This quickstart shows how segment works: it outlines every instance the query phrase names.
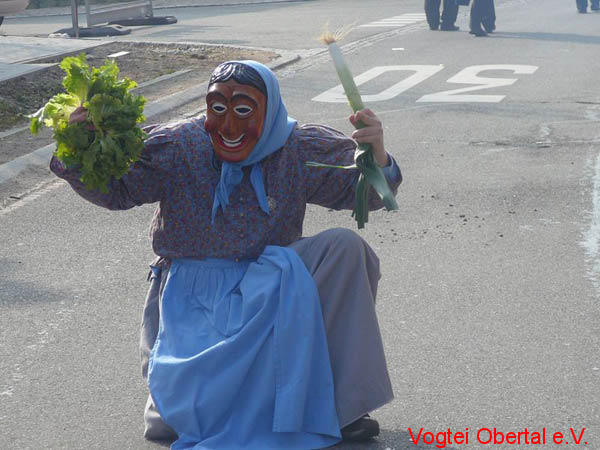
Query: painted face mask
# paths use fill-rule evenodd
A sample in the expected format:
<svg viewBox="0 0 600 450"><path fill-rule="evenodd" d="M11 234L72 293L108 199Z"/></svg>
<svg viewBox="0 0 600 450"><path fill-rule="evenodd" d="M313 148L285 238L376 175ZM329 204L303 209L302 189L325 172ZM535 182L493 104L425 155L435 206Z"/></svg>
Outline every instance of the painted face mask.
<svg viewBox="0 0 600 450"><path fill-rule="evenodd" d="M209 89L206 98L207 108L205 128L209 134L218 159L229 162L239 162L244 160L250 155L261 135L265 120L267 97L254 87L242 84L231 79L225 82L214 83Z"/></svg>

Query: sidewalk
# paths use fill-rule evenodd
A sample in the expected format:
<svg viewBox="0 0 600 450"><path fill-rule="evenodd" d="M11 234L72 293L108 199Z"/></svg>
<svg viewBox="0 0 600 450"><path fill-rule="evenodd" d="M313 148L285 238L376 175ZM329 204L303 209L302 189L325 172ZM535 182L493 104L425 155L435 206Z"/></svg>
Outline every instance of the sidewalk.
<svg viewBox="0 0 600 450"><path fill-rule="evenodd" d="M3 50L0 54L0 82L35 71L48 66L48 64L28 64L29 61L33 61L48 57L57 56L64 54L71 53L104 44L107 41L83 39L63 39L41 38L17 36L0 36L0 46Z"/></svg>
<svg viewBox="0 0 600 450"><path fill-rule="evenodd" d="M167 0L153 0L153 10L193 7L235 6L254 4L281 3L312 1L313 0L177 0L173 1ZM20 14L6 17L20 18L31 17L71 15L71 7L50 7L39 9L29 9ZM85 5L83 1L78 10L80 16L85 16ZM103 4L99 5L90 4L92 9L99 7L107 7L111 4Z"/></svg>
<svg viewBox="0 0 600 450"><path fill-rule="evenodd" d="M67 39L12 36L4 36L0 34L0 78L0 82L26 74L44 67L45 65L26 64L42 58L71 53L105 43L106 40L101 41L94 38L76 39ZM172 2L168 0L154 0L152 9L157 10L171 8L222 6L277 3L303 2L312 0L176 0ZM9 17L18 18L57 16L71 16L71 7L53 7L40 9L30 9L20 14ZM84 24L85 10L84 5L79 5L80 24ZM97 5L91 5L93 9L100 6L110 6L110 4Z"/></svg>

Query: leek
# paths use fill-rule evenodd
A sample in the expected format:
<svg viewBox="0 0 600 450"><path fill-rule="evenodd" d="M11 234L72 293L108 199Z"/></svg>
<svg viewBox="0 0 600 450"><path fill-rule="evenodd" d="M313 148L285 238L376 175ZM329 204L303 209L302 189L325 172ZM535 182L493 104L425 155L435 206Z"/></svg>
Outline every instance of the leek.
<svg viewBox="0 0 600 450"><path fill-rule="evenodd" d="M394 195L389 186L381 168L375 163L370 144L359 143L354 156L355 164L350 166L333 166L312 162L306 163L312 167L331 167L349 169L359 168L360 172L355 191L355 204L352 214L357 223L359 229L363 228L368 219L368 194L370 185L374 188L382 200L387 210L397 210L398 206ZM336 42L340 34L332 34L327 32L320 38L327 46L350 106L354 113L365 108L360 94L350 71ZM357 129L364 128L364 124L360 122L355 125Z"/></svg>

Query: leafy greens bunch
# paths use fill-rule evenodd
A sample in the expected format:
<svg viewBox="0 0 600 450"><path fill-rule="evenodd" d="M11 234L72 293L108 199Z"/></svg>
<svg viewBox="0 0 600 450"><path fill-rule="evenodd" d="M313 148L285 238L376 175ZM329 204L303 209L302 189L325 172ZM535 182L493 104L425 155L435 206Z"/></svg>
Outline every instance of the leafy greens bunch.
<svg viewBox="0 0 600 450"><path fill-rule="evenodd" d="M62 82L66 92L57 94L43 107L30 117L30 132L36 134L43 125L53 128L53 136L57 147L54 155L68 167L78 167L81 171L81 180L88 189L98 189L106 193L108 184L112 176L118 180L127 172L131 164L138 160L141 154L146 135L137 125L145 120L143 113L145 98L141 96L136 96L128 92L138 84L127 78L118 80L119 69L115 62L107 60L104 65L98 68L89 68L86 57L83 53L75 57L65 57L59 66L67 73ZM84 107L87 111L86 120L69 123L70 115L79 107Z"/></svg>

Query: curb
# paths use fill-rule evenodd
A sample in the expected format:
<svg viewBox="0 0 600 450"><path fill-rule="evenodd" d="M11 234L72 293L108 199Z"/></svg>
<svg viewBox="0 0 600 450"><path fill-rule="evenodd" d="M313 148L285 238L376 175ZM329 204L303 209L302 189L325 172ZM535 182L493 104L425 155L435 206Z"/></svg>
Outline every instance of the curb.
<svg viewBox="0 0 600 450"><path fill-rule="evenodd" d="M54 143L52 143L36 150L32 152L0 165L0 184L4 183L18 176L20 173L29 168L48 167L52 155L56 147ZM186 89L148 104L145 109L144 113L148 119L165 113L177 108L198 100L204 97L207 89L208 81L204 81L201 85ZM284 51L277 51L283 55L266 65L273 71L284 67L301 59L300 55Z"/></svg>
<svg viewBox="0 0 600 450"><path fill-rule="evenodd" d="M215 7L223 7L267 4L278 3L292 3L305 2L314 0L234 0L229 2L223 1L214 1L210 0L199 4L187 4L179 2L173 5L163 4L153 5L152 9L156 10L173 9L186 8ZM4 18L22 18L39 17L70 16L71 12L70 7L51 7L49 8L44 8L25 10L30 12L7 16ZM85 8L77 15L85 17ZM44 9L47 13L41 13Z"/></svg>

